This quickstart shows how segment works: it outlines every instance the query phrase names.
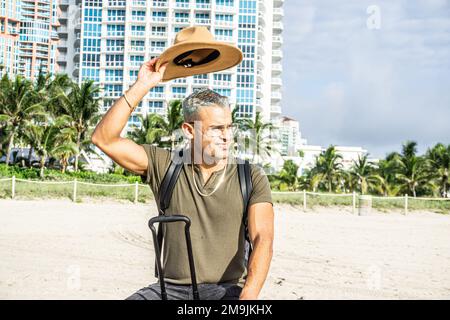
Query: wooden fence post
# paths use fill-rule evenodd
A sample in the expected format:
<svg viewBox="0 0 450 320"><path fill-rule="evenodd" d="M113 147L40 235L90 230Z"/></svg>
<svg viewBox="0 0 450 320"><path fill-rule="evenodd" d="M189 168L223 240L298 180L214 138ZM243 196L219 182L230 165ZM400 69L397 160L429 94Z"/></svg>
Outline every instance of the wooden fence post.
<svg viewBox="0 0 450 320"><path fill-rule="evenodd" d="M306 211L307 204L306 200L307 202L306 197L306 190L303 190L303 210Z"/></svg>
<svg viewBox="0 0 450 320"><path fill-rule="evenodd" d="M357 192L353 191L352 200L352 213L355 214L356 208L356 193Z"/></svg>
<svg viewBox="0 0 450 320"><path fill-rule="evenodd" d="M138 200L138 183L136 180L135 185L135 194L134 203L137 204Z"/></svg>
<svg viewBox="0 0 450 320"><path fill-rule="evenodd" d="M74 181L73 190L73 202L76 202L77 190L77 180L75 177Z"/></svg>
<svg viewBox="0 0 450 320"><path fill-rule="evenodd" d="M405 216L408 212L408 194L405 194L405 199L404 210Z"/></svg>
<svg viewBox="0 0 450 320"><path fill-rule="evenodd" d="M12 178L12 191L11 196L13 200L15 196L15 182L16 184L15 178L15 174Z"/></svg>

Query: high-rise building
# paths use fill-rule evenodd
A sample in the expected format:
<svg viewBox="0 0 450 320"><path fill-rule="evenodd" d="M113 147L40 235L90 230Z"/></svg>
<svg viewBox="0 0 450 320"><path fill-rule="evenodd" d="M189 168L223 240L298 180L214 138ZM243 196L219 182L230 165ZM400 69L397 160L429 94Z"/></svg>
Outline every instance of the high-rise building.
<svg viewBox="0 0 450 320"><path fill-rule="evenodd" d="M6 74L15 74L17 71L19 47L19 34L20 12L20 1L14 0L1 0L0 11L0 75Z"/></svg>
<svg viewBox="0 0 450 320"><path fill-rule="evenodd" d="M278 133L279 151L282 156L298 156L298 151L302 145L306 145L306 140L302 139L299 125L299 121L289 117L283 116L275 123L278 129Z"/></svg>
<svg viewBox="0 0 450 320"><path fill-rule="evenodd" d="M56 30L59 25L57 17L57 0L2 0L0 3L0 69L12 76L17 74L21 74L28 78L32 79L38 74L39 70L46 72L55 73L58 35Z"/></svg>
<svg viewBox="0 0 450 320"><path fill-rule="evenodd" d="M103 113L135 82L140 67L143 62L160 55L164 50L172 45L177 32L188 26L199 25L208 27L217 40L236 44L244 52L244 60L236 67L218 72L177 79L159 85L152 89L135 110L135 114L130 117L129 125L139 125L137 114L157 113L165 114L167 103L172 99L180 99L201 88L208 87L223 95L228 96L233 105L238 105L237 117L254 117L257 111L261 112L263 119L267 121L281 114L281 77L283 0L128 0L79 0L82 19L80 34L75 43L73 76L80 82L91 79L103 87L104 97Z"/></svg>
<svg viewBox="0 0 450 320"><path fill-rule="evenodd" d="M59 39L58 43L57 68L57 73L65 73L72 77L76 63L74 60L75 52L76 48L79 48L81 25L81 13L80 8L81 4L81 0L59 0L59 17L58 17L60 25L57 30L58 30Z"/></svg>
<svg viewBox="0 0 450 320"><path fill-rule="evenodd" d="M20 3L21 12L20 19L20 26L18 72L28 78L34 79L41 69L44 72L55 73L58 35L57 28L59 26L57 6L57 0L21 0Z"/></svg>

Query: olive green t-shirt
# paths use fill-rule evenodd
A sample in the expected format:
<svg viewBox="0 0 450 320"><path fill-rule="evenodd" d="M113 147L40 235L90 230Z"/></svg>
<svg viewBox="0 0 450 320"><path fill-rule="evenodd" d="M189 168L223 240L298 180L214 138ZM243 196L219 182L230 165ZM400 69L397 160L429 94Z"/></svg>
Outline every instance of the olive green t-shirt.
<svg viewBox="0 0 450 320"><path fill-rule="evenodd" d="M188 216L191 220L190 230L196 274L198 283L208 283L231 282L243 286L247 275L247 271L244 261L244 253L245 241L242 221L244 206L240 187L236 161L229 163L225 168L212 173L205 185L199 167L194 165L194 174L197 186L202 193L207 194L213 191L222 173L226 170L224 180L218 189L211 195L206 197L199 194L193 183L192 163L185 161L174 189L169 206L165 215L180 214ZM162 255L165 281L176 284L191 284L190 272L184 230L184 222L163 224L164 239ZM173 157L171 151L147 144L142 144L148 157L148 169L146 175L141 176L143 182L148 183L156 198L158 200L160 185ZM251 164L251 173L253 188L249 202L249 206L255 203L266 202L272 203L270 185L267 177L262 169L255 165Z"/></svg>

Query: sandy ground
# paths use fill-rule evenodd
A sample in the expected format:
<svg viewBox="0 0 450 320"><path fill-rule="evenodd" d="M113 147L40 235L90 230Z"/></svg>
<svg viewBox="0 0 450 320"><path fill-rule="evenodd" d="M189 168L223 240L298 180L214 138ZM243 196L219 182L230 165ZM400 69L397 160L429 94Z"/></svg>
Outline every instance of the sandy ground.
<svg viewBox="0 0 450 320"><path fill-rule="evenodd" d="M287 205L276 205L276 238L274 246L274 256L269 276L259 298L264 299L450 299L450 216L421 212L404 216L398 213L375 213L369 216L357 216L345 209L333 208L320 208L306 212ZM154 282L153 271L153 248L147 222L156 212L154 204L138 205L110 202L73 203L68 200L30 201L14 200L0 200L0 299L123 299L140 288Z"/></svg>

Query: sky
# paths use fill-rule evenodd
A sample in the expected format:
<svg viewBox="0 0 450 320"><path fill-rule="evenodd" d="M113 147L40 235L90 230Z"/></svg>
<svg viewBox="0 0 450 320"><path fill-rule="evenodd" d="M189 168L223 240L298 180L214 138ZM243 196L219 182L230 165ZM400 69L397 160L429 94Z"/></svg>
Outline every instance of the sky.
<svg viewBox="0 0 450 320"><path fill-rule="evenodd" d="M302 135L310 145L360 146L367 150L372 158L382 158L389 152L401 150L401 144L408 140L416 141L421 154L438 142L450 144L450 0L377 1L285 0L284 4L282 113L299 121Z"/></svg>

